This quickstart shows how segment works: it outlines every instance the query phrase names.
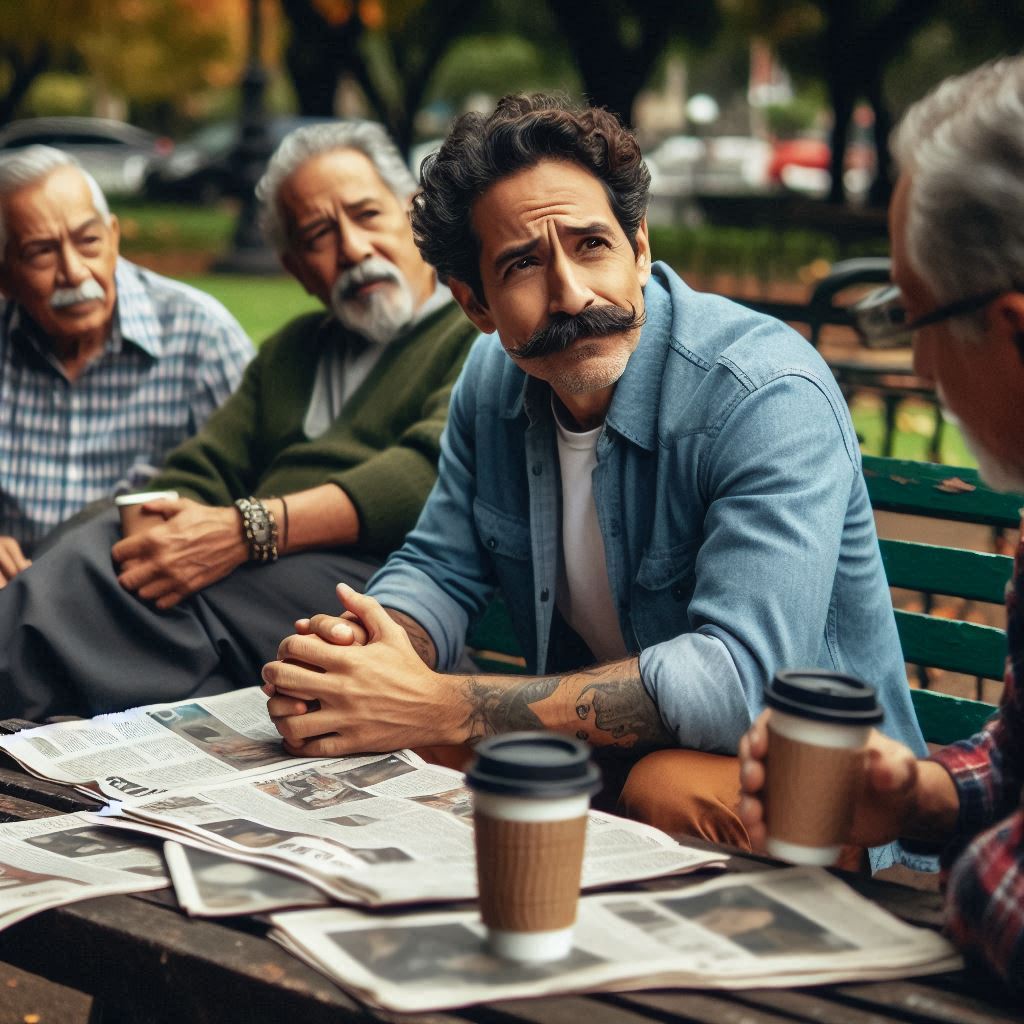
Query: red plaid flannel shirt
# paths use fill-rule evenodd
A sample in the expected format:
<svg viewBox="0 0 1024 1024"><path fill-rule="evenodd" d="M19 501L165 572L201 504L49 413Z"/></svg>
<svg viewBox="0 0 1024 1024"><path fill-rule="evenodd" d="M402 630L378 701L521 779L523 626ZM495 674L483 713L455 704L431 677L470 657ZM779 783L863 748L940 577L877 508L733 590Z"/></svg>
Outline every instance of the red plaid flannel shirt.
<svg viewBox="0 0 1024 1024"><path fill-rule="evenodd" d="M1024 788L1024 533L1017 550L1013 579L1007 591L1008 651L1004 691L998 715L978 735L941 750L934 757L949 770L961 799L956 841L942 855L946 885L948 934L970 957L987 965L1014 991L1024 994L1024 806L1021 799Z"/></svg>

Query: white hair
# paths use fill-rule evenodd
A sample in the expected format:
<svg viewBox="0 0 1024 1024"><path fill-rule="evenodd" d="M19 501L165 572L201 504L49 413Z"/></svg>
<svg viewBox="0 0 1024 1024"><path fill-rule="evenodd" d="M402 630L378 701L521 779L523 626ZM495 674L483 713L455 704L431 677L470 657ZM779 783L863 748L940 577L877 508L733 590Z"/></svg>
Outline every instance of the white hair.
<svg viewBox="0 0 1024 1024"><path fill-rule="evenodd" d="M108 204L98 184L91 174L84 169L74 157L58 149L48 146L36 144L0 156L0 263L3 259L7 241L7 231L4 219L3 201L13 194L44 179L57 169L64 167L75 167L84 178L91 192L94 207L106 224L110 222L110 213Z"/></svg>
<svg viewBox="0 0 1024 1024"><path fill-rule="evenodd" d="M278 202L279 191L287 178L310 159L330 151L346 149L359 151L370 159L384 183L396 197L404 201L418 189L417 182L382 126L369 121L347 121L303 126L289 133L278 146L256 188L256 195L261 205L260 220L262 230L269 243L279 252L285 250L288 241Z"/></svg>
<svg viewBox="0 0 1024 1024"><path fill-rule="evenodd" d="M1024 56L996 60L963 75L948 79L910 108L893 134L890 147L902 173L910 176L906 226L908 261L941 304L999 289L1020 289L1024 280ZM963 318L963 336L977 338L984 326L984 313Z"/></svg>

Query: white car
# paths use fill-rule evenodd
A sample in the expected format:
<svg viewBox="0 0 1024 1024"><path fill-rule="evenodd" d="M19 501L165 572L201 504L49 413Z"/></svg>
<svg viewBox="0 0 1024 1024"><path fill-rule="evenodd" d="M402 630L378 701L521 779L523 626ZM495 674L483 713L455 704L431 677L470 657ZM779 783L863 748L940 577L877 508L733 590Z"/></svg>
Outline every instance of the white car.
<svg viewBox="0 0 1024 1024"><path fill-rule="evenodd" d="M0 153L37 144L44 144L64 151L75 157L96 180L106 196L134 195L140 193L150 163L174 149L170 140L123 122L108 119L84 117L42 117L15 121L0 130Z"/></svg>

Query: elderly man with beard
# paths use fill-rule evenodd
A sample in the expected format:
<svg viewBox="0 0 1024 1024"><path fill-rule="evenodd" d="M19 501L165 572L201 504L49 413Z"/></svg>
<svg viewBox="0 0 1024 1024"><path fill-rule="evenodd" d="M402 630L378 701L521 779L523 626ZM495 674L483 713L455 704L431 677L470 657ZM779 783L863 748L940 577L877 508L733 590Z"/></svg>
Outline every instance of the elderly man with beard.
<svg viewBox="0 0 1024 1024"><path fill-rule="evenodd" d="M258 188L268 233L288 270L331 311L302 315L264 343L235 393L199 434L174 450L149 487L178 491L177 499L150 501L143 523L123 538L113 511L75 528L0 593L0 714L98 713L145 702L177 700L252 684L300 609L331 599L338 579L360 588L383 557L400 544L432 486L450 391L476 332L415 247L408 212L415 181L381 128L367 122L302 127L280 143Z"/></svg>
<svg viewBox="0 0 1024 1024"><path fill-rule="evenodd" d="M890 210L893 282L898 290L900 334L913 343L915 372L933 381L946 409L959 421L977 457L982 475L991 485L1024 493L1024 57L999 61L947 81L909 110L894 136L894 153L902 170ZM1024 994L1024 544L1022 538L1007 595L1008 656L999 711L982 732L919 761L908 748L876 734L870 746L866 784L852 812L851 842L884 842L897 837L941 845L949 935L971 958L986 966L1016 994ZM765 782L766 712L741 743L744 797L740 812L756 845L765 840L761 791Z"/></svg>
<svg viewBox="0 0 1024 1024"><path fill-rule="evenodd" d="M95 180L64 152L45 146L33 146L0 156L0 340L0 587L30 564L30 558L55 529L90 503L143 486L172 448L199 429L237 385L254 349L238 323L213 298L119 258L119 226Z"/></svg>
<svg viewBox="0 0 1024 1024"><path fill-rule="evenodd" d="M414 201L416 240L473 322L491 336L476 343L453 395L436 486L415 529L372 582L366 598L344 589L345 618L319 615L282 643L278 659L264 668L270 711L291 752L321 756L422 744L466 744L504 730L544 727L576 735L600 748L610 775L605 801L620 796L612 775L628 773L619 803L624 812L665 827L745 846L735 746L763 705L764 686L778 668L811 663L859 673L878 685L892 735L924 752L909 694L854 431L830 370L804 339L780 323L715 296L693 293L665 264L652 264L645 216L650 179L635 140L610 114L541 97L507 97L489 119L467 114L423 171L423 191ZM497 585L507 600L530 675L462 675L456 672L468 624Z"/></svg>

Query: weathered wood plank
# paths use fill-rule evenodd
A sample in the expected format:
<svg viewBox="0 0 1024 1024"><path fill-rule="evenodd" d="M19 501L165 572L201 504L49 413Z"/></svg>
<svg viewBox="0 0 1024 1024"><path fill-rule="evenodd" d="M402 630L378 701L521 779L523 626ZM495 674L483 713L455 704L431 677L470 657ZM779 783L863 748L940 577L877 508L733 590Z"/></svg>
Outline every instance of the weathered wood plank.
<svg viewBox="0 0 1024 1024"><path fill-rule="evenodd" d="M997 710L996 706L933 691L911 690L911 697L923 735L928 742L945 745L970 736L979 731Z"/></svg>
<svg viewBox="0 0 1024 1024"><path fill-rule="evenodd" d="M281 948L257 936L207 921L198 921L130 897L106 897L39 914L0 933L0 959L98 997L114 1006L134 1008L128 1019L216 1024L232 1021L302 1020L304 1024L335 1024L366 1020L362 1006L322 976L300 963Z"/></svg>
<svg viewBox="0 0 1024 1024"><path fill-rule="evenodd" d="M735 1001L727 993L659 990L623 994L608 998L620 1006L630 1009L641 1008L660 1020L693 1022L693 1024L790 1024L799 1019L786 1012L780 1013Z"/></svg>
<svg viewBox="0 0 1024 1024"><path fill-rule="evenodd" d="M1004 602L1006 585L1012 574L1013 559L1009 556L944 547L937 545L897 540L881 539L879 543L887 580L890 586L999 604Z"/></svg>
<svg viewBox="0 0 1024 1024"><path fill-rule="evenodd" d="M892 1024L892 1017L869 1010L861 1010L829 998L829 989L786 990L782 989L755 989L733 993L733 997L739 1001L789 1014L798 1020L820 1024Z"/></svg>
<svg viewBox="0 0 1024 1024"><path fill-rule="evenodd" d="M905 661L993 679L1002 679L1007 649L1006 633L998 628L971 623L935 618L924 614L897 609L894 614Z"/></svg>
<svg viewBox="0 0 1024 1024"><path fill-rule="evenodd" d="M901 513L977 523L1004 528L1019 527L1024 496L996 491L984 484L974 469L864 455L863 469L872 505L875 509Z"/></svg>
<svg viewBox="0 0 1024 1024"><path fill-rule="evenodd" d="M997 1003L998 993L993 989L993 1000L985 1002L967 995L945 991L934 983L899 981L836 987L837 994L856 1005L873 1007L882 1012L906 1014L914 1020L936 1024L1021 1024L1022 1019L1019 1007L1014 1010L1004 1009Z"/></svg>
<svg viewBox="0 0 1024 1024"><path fill-rule="evenodd" d="M96 810L101 806L101 802L95 799L76 792L72 787L36 778L19 769L0 766L0 794L17 797L41 804L63 813L70 813L82 810Z"/></svg>

